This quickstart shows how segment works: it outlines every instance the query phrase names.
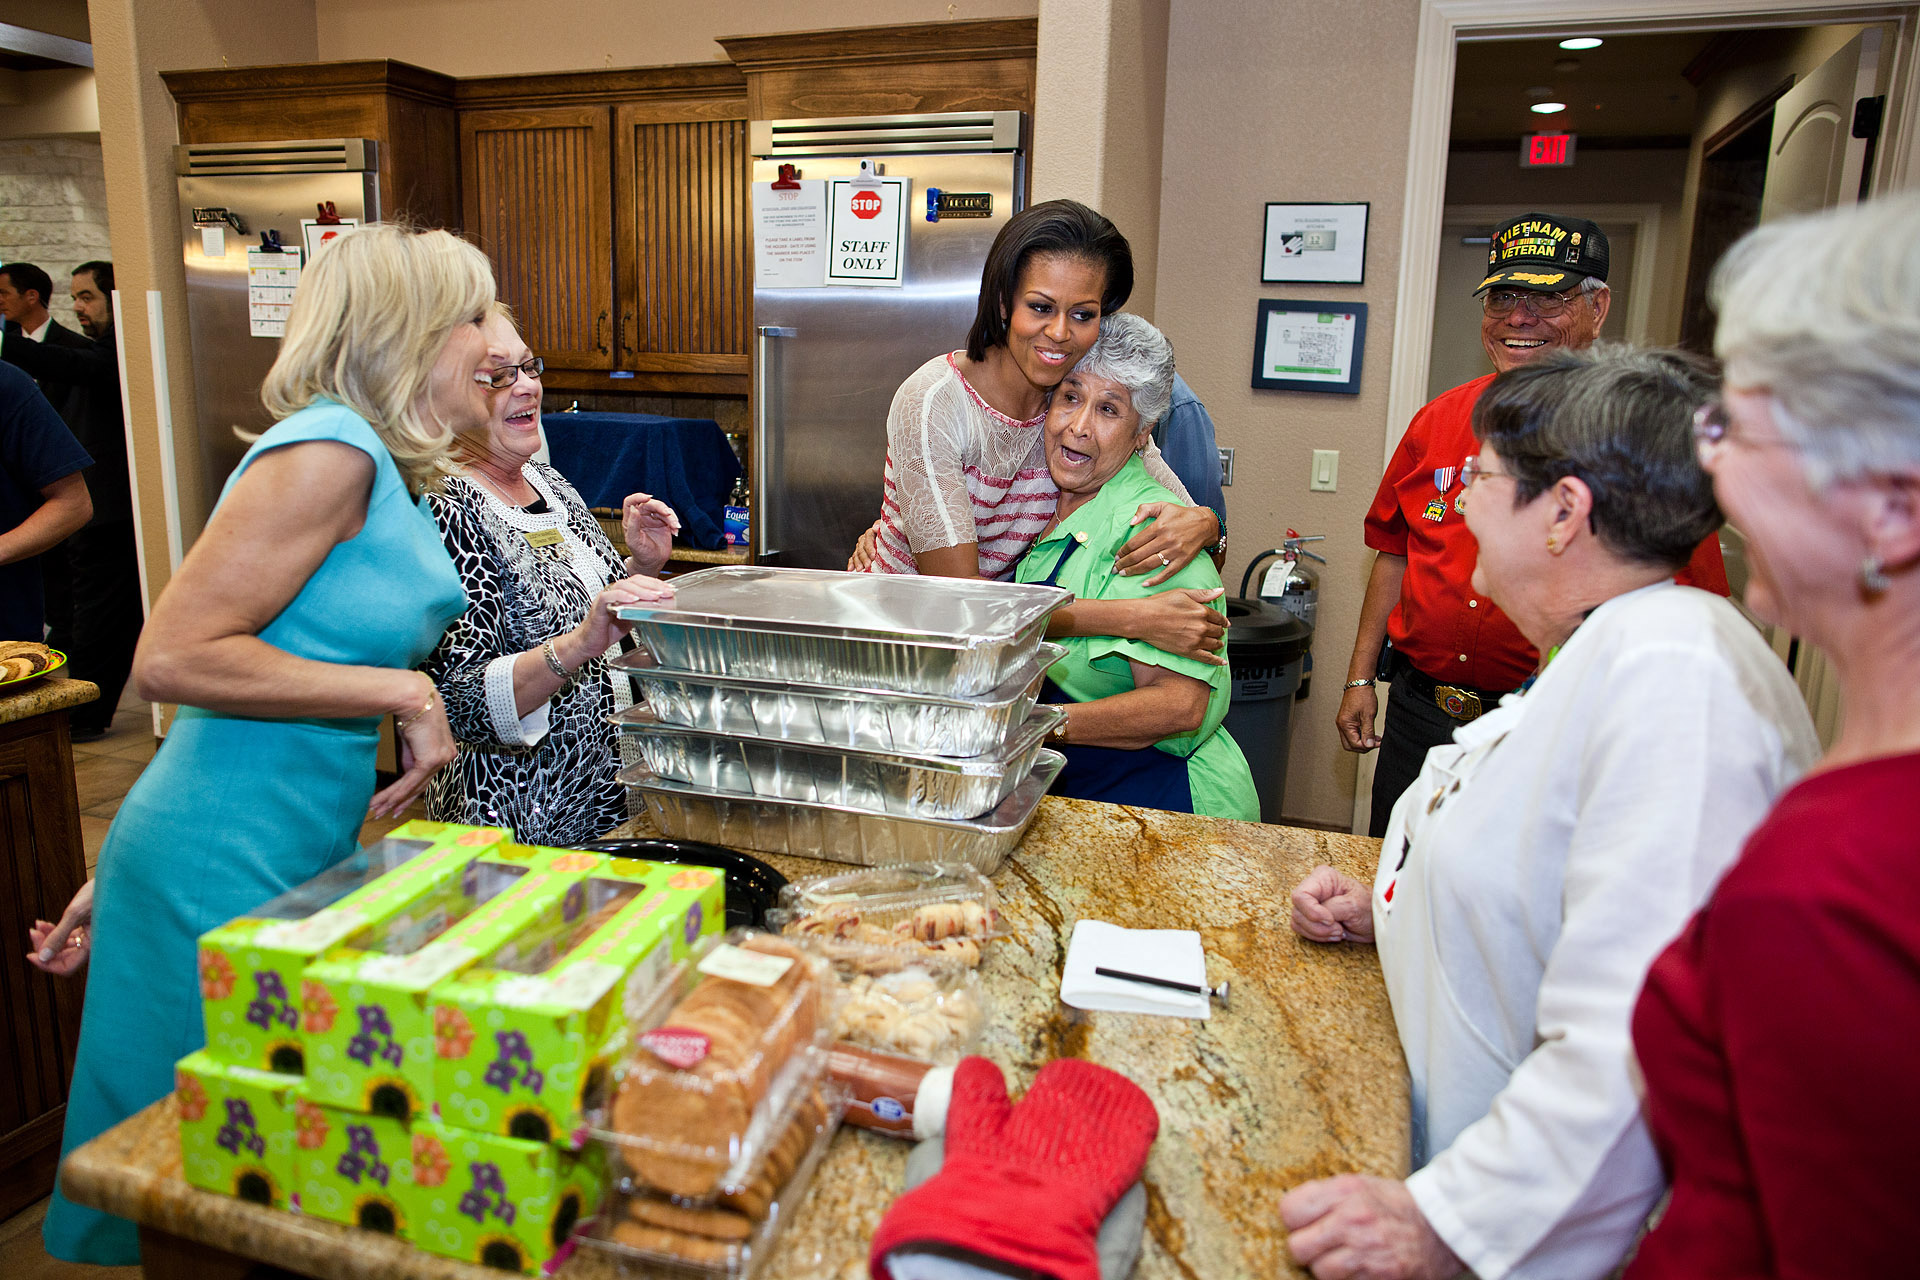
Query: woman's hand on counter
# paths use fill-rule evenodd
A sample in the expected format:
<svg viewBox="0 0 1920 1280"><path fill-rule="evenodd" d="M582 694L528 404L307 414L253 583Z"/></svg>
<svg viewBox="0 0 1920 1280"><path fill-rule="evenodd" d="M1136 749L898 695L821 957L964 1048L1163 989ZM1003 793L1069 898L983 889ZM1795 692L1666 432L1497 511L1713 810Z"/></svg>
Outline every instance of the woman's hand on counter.
<svg viewBox="0 0 1920 1280"><path fill-rule="evenodd" d="M1403 1181L1357 1174L1306 1183L1282 1197L1279 1207L1293 1257L1318 1280L1448 1280L1465 1270L1460 1260L1430 1227Z"/></svg>
<svg viewBox="0 0 1920 1280"><path fill-rule="evenodd" d="M369 818L397 817L425 788L436 772L457 757L457 746L448 721L443 700L430 677L420 681L409 681L405 703L391 708L396 718L400 775L396 781L374 795L367 810ZM421 685L429 692L424 701L420 700Z"/></svg>
<svg viewBox="0 0 1920 1280"><path fill-rule="evenodd" d="M75 894L57 924L38 919L28 932L32 950L26 955L29 962L46 973L63 977L76 973L90 959L94 885L90 879Z"/></svg>
<svg viewBox="0 0 1920 1280"><path fill-rule="evenodd" d="M848 561L847 570L853 572L868 572L876 557L876 550L883 523L877 519L859 538Z"/></svg>
<svg viewBox="0 0 1920 1280"><path fill-rule="evenodd" d="M1219 539L1219 518L1207 507L1185 507L1169 502L1153 502L1140 505L1129 524L1136 525L1153 522L1129 538L1116 556L1115 565L1117 573L1127 576L1153 571L1146 585L1157 586L1182 570L1200 553L1212 548Z"/></svg>
<svg viewBox="0 0 1920 1280"><path fill-rule="evenodd" d="M1350 941L1372 944L1374 940L1370 888L1325 864L1314 868L1292 893L1291 923L1295 932L1308 940L1323 943Z"/></svg>
<svg viewBox="0 0 1920 1280"><path fill-rule="evenodd" d="M673 536L680 531L681 523L677 515L666 503L643 492L627 495L622 508L623 537L629 550L628 567L633 574L650 576L658 573L670 558Z"/></svg>

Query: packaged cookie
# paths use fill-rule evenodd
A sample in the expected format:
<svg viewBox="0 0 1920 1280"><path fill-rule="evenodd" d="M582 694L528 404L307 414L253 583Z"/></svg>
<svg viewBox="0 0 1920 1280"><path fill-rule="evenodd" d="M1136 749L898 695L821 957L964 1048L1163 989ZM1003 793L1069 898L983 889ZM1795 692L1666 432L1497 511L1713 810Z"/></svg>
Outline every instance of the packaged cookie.
<svg viewBox="0 0 1920 1280"><path fill-rule="evenodd" d="M768 914L768 921L787 935L817 940L832 949L842 942L869 947L892 947L931 953L975 968L981 962L986 944L1000 934L996 893L990 880L973 868L962 863L907 863L859 870L790 883L782 892L780 906Z"/></svg>
<svg viewBox="0 0 1920 1280"><path fill-rule="evenodd" d="M987 1017L981 979L965 960L943 952L893 945L876 945L803 933L794 936L795 943L820 953L828 962L838 991L831 1013L831 1030L834 1041L936 1064L951 1064L971 1050Z"/></svg>
<svg viewBox="0 0 1920 1280"><path fill-rule="evenodd" d="M598 1216L577 1237L584 1245L614 1256L623 1269L678 1275L710 1275L749 1280L761 1270L786 1224L796 1216L812 1178L846 1110L847 1094L840 1086L822 1079L809 1083L789 1109L753 1176L712 1200L690 1199L627 1183L617 1189Z"/></svg>
<svg viewBox="0 0 1920 1280"><path fill-rule="evenodd" d="M598 1134L607 1142L617 1173L629 1188L644 1188L688 1202L707 1204L751 1184L761 1163L824 1073L833 983L826 962L810 950L771 934L737 928L703 944L649 991L630 989L628 1012L633 1048L619 1067Z"/></svg>

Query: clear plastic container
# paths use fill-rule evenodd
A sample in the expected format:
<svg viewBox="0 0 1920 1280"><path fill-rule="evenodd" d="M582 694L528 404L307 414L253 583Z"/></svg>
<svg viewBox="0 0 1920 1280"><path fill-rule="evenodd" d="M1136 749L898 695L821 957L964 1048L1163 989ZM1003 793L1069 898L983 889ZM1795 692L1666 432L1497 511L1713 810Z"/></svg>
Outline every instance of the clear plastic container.
<svg viewBox="0 0 1920 1280"><path fill-rule="evenodd" d="M811 1086L789 1115L755 1181L710 1203L693 1203L634 1187L615 1189L602 1211L575 1236L585 1246L611 1256L620 1272L681 1277L727 1277L731 1280L750 1280L763 1270L787 1224L795 1217L846 1110L848 1094L843 1087L823 1079Z"/></svg>
<svg viewBox="0 0 1920 1280"><path fill-rule="evenodd" d="M954 1063L974 1045L985 1022L987 1010L980 977L965 960L913 946L871 945L831 938L800 937L803 945L820 950L829 960L839 989L833 1006L831 1030L835 1041L942 1065Z"/></svg>
<svg viewBox="0 0 1920 1280"><path fill-rule="evenodd" d="M1000 933L996 890L984 874L964 863L924 862L877 867L790 883L781 893L780 906L768 913L769 923L787 934L827 944L830 950L843 946L905 949L912 953L931 954L974 967L982 960L982 947Z"/></svg>
<svg viewBox="0 0 1920 1280"><path fill-rule="evenodd" d="M635 1045L616 1073L613 1096L594 1132L608 1147L622 1191L654 1191L686 1204L710 1204L750 1187L773 1145L824 1075L834 982L822 956L772 934L736 928L703 943L650 990L630 989L626 1008Z"/></svg>

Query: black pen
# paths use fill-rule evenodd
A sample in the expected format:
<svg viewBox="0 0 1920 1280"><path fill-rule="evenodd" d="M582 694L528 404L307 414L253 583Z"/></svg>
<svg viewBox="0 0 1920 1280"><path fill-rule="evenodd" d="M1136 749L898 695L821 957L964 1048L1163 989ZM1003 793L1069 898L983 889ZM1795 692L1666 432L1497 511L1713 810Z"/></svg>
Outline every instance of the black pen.
<svg viewBox="0 0 1920 1280"><path fill-rule="evenodd" d="M1209 996L1219 1001L1223 1008L1228 1008L1229 983L1225 982L1214 988L1145 975L1137 974L1097 966L1094 971L1097 975Z"/></svg>

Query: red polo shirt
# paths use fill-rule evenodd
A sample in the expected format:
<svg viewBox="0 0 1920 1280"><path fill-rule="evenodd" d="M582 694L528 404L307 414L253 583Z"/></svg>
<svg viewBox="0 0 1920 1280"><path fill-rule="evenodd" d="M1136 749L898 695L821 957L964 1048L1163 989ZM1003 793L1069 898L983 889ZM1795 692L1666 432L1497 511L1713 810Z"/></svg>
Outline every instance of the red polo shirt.
<svg viewBox="0 0 1920 1280"><path fill-rule="evenodd" d="M1478 447L1470 425L1473 406L1494 375L1490 374L1443 393L1417 412L1387 469L1365 521L1365 543L1373 549L1408 559L1400 599L1388 620L1388 639L1417 669L1437 681L1502 692L1516 688L1537 668L1537 653L1502 611L1470 587L1478 547L1457 505L1462 493L1458 468ZM1704 540L1676 580L1725 596L1729 592L1717 534Z"/></svg>

